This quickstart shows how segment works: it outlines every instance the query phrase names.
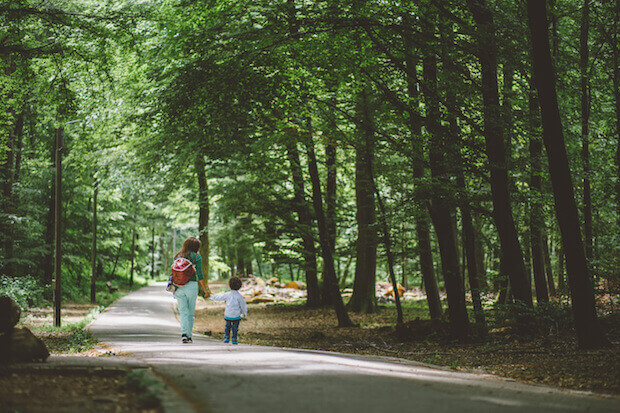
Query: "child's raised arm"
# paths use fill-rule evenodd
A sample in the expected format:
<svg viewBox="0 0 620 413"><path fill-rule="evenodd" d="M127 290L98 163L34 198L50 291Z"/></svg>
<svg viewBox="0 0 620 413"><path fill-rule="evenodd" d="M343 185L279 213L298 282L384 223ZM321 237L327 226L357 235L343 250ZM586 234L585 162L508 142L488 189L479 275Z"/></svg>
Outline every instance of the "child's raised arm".
<svg viewBox="0 0 620 413"><path fill-rule="evenodd" d="M220 294L212 295L209 298L214 301L226 301L227 297L229 294L229 292Z"/></svg>

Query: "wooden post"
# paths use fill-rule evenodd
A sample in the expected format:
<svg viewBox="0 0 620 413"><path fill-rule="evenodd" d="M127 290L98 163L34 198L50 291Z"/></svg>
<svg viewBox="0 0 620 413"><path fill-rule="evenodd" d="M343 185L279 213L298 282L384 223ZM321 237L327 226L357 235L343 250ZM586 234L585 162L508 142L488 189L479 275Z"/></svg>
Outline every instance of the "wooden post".
<svg viewBox="0 0 620 413"><path fill-rule="evenodd" d="M91 304L95 304L96 300L96 289L97 263L97 205L98 185L98 181L95 177L94 185L93 204L92 241L91 281L90 286L90 300Z"/></svg>
<svg viewBox="0 0 620 413"><path fill-rule="evenodd" d="M153 223L152 232L152 249L151 253L152 257L151 264L151 278L154 278L155 270L155 255L154 257L155 251L155 223Z"/></svg>
<svg viewBox="0 0 620 413"><path fill-rule="evenodd" d="M129 283L130 289L133 285L134 275L134 267L135 249L135 245L136 237L135 226L132 232L132 238L131 255L131 259L130 278Z"/></svg>
<svg viewBox="0 0 620 413"><path fill-rule="evenodd" d="M56 156L55 193L55 214L54 218L55 230L55 264L54 297L54 326L61 327L61 309L62 299L61 280L62 258L61 239L62 199L62 140L63 126L56 129L56 148L55 146Z"/></svg>

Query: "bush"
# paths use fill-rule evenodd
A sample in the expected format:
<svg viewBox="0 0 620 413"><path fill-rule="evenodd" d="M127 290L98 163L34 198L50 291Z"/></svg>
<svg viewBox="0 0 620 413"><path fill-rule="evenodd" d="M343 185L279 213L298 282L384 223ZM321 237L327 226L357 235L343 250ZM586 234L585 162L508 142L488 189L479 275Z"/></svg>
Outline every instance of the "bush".
<svg viewBox="0 0 620 413"><path fill-rule="evenodd" d="M0 295L6 295L12 298L21 308L23 310L29 307L40 306L46 304L43 294L43 289L39 284L35 278L31 276L15 277L0 276Z"/></svg>

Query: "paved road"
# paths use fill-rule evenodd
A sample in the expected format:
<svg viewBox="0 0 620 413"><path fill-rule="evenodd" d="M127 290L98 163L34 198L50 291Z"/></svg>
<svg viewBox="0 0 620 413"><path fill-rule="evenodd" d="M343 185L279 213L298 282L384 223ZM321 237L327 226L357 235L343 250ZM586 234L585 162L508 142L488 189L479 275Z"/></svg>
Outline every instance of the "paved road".
<svg viewBox="0 0 620 413"><path fill-rule="evenodd" d="M91 332L103 343L111 348L134 357L148 364L156 374L180 393L189 403L175 411L235 412L332 412L347 413L408 411L439 412L620 412L620 400L517 383L485 375L468 374L432 368L405 360L374 357L360 357L345 354L244 345L234 346L194 334L194 344L180 344L180 327L174 313L174 300L161 283L128 294L104 312L90 327Z"/></svg>

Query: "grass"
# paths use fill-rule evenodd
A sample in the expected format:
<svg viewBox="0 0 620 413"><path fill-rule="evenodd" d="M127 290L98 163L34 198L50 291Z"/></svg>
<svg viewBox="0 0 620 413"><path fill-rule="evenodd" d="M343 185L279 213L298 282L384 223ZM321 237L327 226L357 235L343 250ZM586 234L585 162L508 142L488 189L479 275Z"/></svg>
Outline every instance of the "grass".
<svg viewBox="0 0 620 413"><path fill-rule="evenodd" d="M33 333L41 338L46 344L50 353L75 354L83 353L93 349L96 341L85 327L97 317L103 308L102 306L97 306L92 308L83 316L74 321L66 323L62 326L58 327L46 322L38 323L31 317L26 317L22 325L29 328Z"/></svg>

